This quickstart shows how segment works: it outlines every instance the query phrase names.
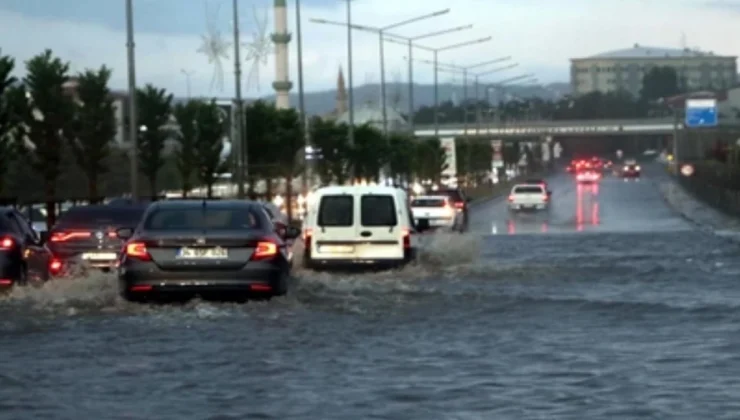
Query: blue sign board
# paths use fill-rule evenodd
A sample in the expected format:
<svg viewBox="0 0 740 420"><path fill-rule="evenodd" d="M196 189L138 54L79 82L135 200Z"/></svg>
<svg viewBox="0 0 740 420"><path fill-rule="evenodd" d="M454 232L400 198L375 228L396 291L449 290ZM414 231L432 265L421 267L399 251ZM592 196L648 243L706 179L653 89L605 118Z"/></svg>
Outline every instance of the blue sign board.
<svg viewBox="0 0 740 420"><path fill-rule="evenodd" d="M685 125L689 128L714 127L718 126L718 113L716 100L712 99L700 99L692 100L690 99L686 101L686 110Z"/></svg>

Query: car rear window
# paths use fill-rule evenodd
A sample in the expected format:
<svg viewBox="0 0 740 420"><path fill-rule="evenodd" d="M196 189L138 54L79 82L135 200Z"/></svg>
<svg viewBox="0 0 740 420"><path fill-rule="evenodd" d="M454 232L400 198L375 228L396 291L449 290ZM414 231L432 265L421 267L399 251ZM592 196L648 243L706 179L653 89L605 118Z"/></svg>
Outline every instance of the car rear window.
<svg viewBox="0 0 740 420"><path fill-rule="evenodd" d="M463 196L461 192L456 190L445 190L447 191L442 191L442 194L446 195L453 201L457 202L464 201L464 200Z"/></svg>
<svg viewBox="0 0 740 420"><path fill-rule="evenodd" d="M71 226L100 226L104 225L127 226L137 225L144 214L145 208L140 206L124 206L120 207L108 206L81 206L71 208L61 214L58 221L58 225Z"/></svg>
<svg viewBox="0 0 740 420"><path fill-rule="evenodd" d="M413 200L411 204L412 207L444 207L446 203L446 200L441 198L419 198Z"/></svg>
<svg viewBox="0 0 740 420"><path fill-rule="evenodd" d="M361 222L363 226L373 227L378 226L397 226L397 219L395 203L393 196L389 195L363 195L361 199Z"/></svg>
<svg viewBox="0 0 740 420"><path fill-rule="evenodd" d="M144 229L155 231L226 230L252 230L261 228L260 218L251 210L242 208L230 208L204 209L199 206L195 208L158 208L148 215L144 223Z"/></svg>
<svg viewBox="0 0 740 420"><path fill-rule="evenodd" d="M343 227L352 226L354 221L354 197L350 195L326 195L321 198L319 209L318 220L317 222L319 226L338 227Z"/></svg>
<svg viewBox="0 0 740 420"><path fill-rule="evenodd" d="M520 187L515 187L514 192L516 194L536 194L541 193L543 192L542 187L538 186L518 186Z"/></svg>

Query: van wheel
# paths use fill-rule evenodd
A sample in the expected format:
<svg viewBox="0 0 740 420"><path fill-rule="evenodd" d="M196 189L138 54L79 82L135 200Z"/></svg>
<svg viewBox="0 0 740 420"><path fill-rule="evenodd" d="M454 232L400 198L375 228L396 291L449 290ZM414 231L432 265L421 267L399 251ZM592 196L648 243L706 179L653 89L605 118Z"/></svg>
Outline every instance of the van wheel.
<svg viewBox="0 0 740 420"><path fill-rule="evenodd" d="M310 252L305 252L302 259L301 264L302 264L302 268L310 270L314 270L314 266L311 260L311 257Z"/></svg>

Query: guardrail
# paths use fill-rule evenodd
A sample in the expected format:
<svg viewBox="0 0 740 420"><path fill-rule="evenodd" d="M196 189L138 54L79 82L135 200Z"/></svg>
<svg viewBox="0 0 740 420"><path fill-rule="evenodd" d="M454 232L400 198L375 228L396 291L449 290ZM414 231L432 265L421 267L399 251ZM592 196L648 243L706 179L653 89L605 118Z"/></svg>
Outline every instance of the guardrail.
<svg viewBox="0 0 740 420"><path fill-rule="evenodd" d="M678 183L696 198L732 217L740 217L740 190L735 190L719 186L711 183L706 179L699 176L685 176L677 175Z"/></svg>

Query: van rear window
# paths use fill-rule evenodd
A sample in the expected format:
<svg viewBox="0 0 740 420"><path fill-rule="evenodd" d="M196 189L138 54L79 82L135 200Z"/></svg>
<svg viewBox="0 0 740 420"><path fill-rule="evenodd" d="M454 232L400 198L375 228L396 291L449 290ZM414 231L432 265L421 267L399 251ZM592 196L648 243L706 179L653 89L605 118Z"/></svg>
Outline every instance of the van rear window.
<svg viewBox="0 0 740 420"><path fill-rule="evenodd" d="M322 197L320 203L317 225L321 226L336 227L345 227L353 225L354 208L353 203L354 198L350 195L328 195Z"/></svg>
<svg viewBox="0 0 740 420"><path fill-rule="evenodd" d="M397 218L395 204L393 196L389 195L363 195L361 199L361 222L363 226L373 227L380 226L397 226Z"/></svg>

